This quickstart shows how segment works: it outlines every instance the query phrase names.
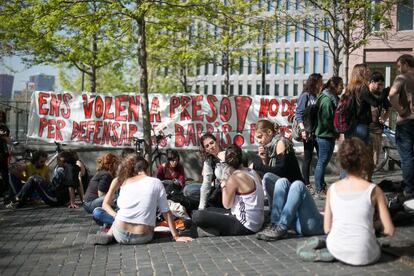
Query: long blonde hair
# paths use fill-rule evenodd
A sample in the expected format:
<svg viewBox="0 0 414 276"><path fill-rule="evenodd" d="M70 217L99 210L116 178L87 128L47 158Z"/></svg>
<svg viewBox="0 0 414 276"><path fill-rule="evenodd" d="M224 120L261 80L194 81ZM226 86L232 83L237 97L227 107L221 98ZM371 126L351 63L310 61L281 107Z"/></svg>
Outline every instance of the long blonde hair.
<svg viewBox="0 0 414 276"><path fill-rule="evenodd" d="M347 95L351 95L356 96L359 102L361 93L362 92L364 87L368 89L369 79L369 69L367 65L363 63L362 64L358 64L354 66L352 71L350 80L345 92Z"/></svg>

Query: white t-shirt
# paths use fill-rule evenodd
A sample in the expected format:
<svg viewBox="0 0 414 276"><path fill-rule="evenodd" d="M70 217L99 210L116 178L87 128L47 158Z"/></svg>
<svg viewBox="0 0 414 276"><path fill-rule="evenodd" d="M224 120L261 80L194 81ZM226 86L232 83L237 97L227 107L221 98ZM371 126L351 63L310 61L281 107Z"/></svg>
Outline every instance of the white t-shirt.
<svg viewBox="0 0 414 276"><path fill-rule="evenodd" d="M167 199L165 189L162 183L159 179L151 177L147 177L135 182L131 182L127 184L123 184L120 189L120 193L117 202L119 209L116 215L116 219L129 223L140 224L155 226L157 208L163 213L168 212L169 208Z"/></svg>

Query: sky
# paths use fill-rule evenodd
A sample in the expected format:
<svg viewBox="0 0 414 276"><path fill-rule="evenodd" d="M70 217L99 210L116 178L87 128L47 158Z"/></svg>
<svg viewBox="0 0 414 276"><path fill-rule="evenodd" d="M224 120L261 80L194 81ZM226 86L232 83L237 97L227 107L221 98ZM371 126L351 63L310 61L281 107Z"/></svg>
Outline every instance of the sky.
<svg viewBox="0 0 414 276"><path fill-rule="evenodd" d="M56 77L56 81L55 86L59 87L57 76L59 70L55 67L46 65L39 65L28 68L21 61L20 57L15 56L8 58L4 58L4 64L0 64L0 74L9 74L14 75L13 91L17 90L21 90L26 87L26 82L29 81L29 77L33 75L43 74L48 75L53 75ZM11 72L12 69L15 72Z"/></svg>

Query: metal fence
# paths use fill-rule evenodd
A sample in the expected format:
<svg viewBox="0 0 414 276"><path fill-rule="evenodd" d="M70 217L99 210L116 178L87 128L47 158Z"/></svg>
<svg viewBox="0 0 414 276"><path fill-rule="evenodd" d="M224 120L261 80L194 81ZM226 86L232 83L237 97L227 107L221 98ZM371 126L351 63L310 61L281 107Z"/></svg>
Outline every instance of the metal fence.
<svg viewBox="0 0 414 276"><path fill-rule="evenodd" d="M7 118L7 123L6 123L10 130L10 135L13 139L18 141L25 140L27 135L28 127L28 121L30 109L30 102L28 101L4 100L0 100L0 110L5 111Z"/></svg>

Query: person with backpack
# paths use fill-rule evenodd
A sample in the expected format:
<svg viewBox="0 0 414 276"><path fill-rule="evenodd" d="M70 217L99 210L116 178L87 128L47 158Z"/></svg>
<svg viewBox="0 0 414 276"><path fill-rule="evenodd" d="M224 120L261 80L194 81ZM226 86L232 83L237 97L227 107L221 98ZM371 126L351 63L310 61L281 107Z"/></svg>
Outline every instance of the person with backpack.
<svg viewBox="0 0 414 276"><path fill-rule="evenodd" d="M317 199L324 199L326 194L324 184L325 170L333 154L335 144L338 134L335 130L333 123L335 110L338 102L338 96L342 91L344 86L342 78L338 77L333 77L328 80L328 82L324 85L322 93L318 97L316 105L318 109L317 116L317 124L315 132L316 140L318 147L318 158L315 170L315 190Z"/></svg>
<svg viewBox="0 0 414 276"><path fill-rule="evenodd" d="M316 103L317 97L323 85L322 74L314 73L309 76L307 80L303 91L299 97L295 112L295 118L296 122L300 129L300 133L304 148L304 157L302 165L302 173L304 180L305 184L308 188L313 194L313 189L310 183L309 178L311 162L314 149L318 150L316 141L314 135L314 124L315 120L311 117L316 113L310 109L316 109Z"/></svg>
<svg viewBox="0 0 414 276"><path fill-rule="evenodd" d="M389 99L392 105L398 114L397 118L396 135L396 143L399 154L401 157L401 166L403 174L404 186L404 195L407 200L414 197L414 56L406 54L401 56L397 60L397 68L400 73L396 78L391 88L389 95Z"/></svg>
<svg viewBox="0 0 414 276"><path fill-rule="evenodd" d="M348 115L344 116L340 123L343 127L339 129L341 136L341 141L346 137L359 137L368 147L369 143L369 124L371 123L372 119L371 107L378 107L384 100L387 95L383 93L380 97L376 97L369 91L369 83L371 76L370 70L366 64L358 64L354 66L349 83L339 105L342 106L342 102L347 102L346 107L343 112L347 112ZM336 111L338 113L343 109L340 109ZM346 123L347 127L344 127Z"/></svg>

